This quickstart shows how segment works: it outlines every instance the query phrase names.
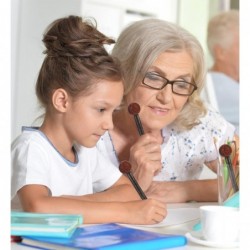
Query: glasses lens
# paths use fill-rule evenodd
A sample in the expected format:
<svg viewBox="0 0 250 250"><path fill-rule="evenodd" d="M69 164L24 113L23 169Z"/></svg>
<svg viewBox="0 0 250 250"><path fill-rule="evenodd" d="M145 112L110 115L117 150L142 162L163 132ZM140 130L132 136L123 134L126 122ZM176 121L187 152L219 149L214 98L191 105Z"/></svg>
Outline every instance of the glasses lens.
<svg viewBox="0 0 250 250"><path fill-rule="evenodd" d="M157 74L149 72L149 73L146 74L143 80L143 83L148 86L154 89L159 90L160 90L169 84L171 84L173 93L177 94L182 95L188 96L192 94L196 87L190 83L183 81L170 81L163 77Z"/></svg>
<svg viewBox="0 0 250 250"><path fill-rule="evenodd" d="M150 87L154 88L155 89L161 89L162 87L165 83L165 79L164 79L160 76L156 74L152 73L147 73L144 78L143 83Z"/></svg>
<svg viewBox="0 0 250 250"><path fill-rule="evenodd" d="M173 84L173 92L177 93L178 94L185 95L189 95L193 93L195 87L191 84L187 82L183 81L175 81Z"/></svg>

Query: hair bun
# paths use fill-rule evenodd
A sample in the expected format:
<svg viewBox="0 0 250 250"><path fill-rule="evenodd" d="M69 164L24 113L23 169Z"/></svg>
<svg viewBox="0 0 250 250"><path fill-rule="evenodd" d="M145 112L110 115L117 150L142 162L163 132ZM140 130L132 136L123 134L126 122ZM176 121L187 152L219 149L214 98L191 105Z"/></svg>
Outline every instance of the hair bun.
<svg viewBox="0 0 250 250"><path fill-rule="evenodd" d="M72 57L89 57L94 54L103 53L104 44L111 44L115 42L113 39L107 37L97 30L95 26L89 21L84 23L81 18L76 16L71 16L66 19L58 19L57 23L53 23L53 27L49 29L47 33L44 36L43 41L45 45L46 49L44 53L50 56L55 57L59 56Z"/></svg>

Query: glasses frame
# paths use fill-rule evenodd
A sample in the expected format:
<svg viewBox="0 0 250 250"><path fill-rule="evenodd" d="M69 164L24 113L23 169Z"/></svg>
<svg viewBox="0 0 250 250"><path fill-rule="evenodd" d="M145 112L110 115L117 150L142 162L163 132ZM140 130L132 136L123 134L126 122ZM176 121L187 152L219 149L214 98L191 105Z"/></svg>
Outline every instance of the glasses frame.
<svg viewBox="0 0 250 250"><path fill-rule="evenodd" d="M158 90L162 90L164 88L169 84L171 85L172 93L177 94L175 95L186 96L191 96L194 92L194 91L198 89L197 85L195 83L191 83L183 80L174 81L176 80L171 81L164 77L158 74L151 72L147 72L143 78L142 83L144 85L152 89ZM189 94L184 94L176 93L173 89L173 84L176 82L182 82L192 85L194 87L193 91ZM150 75L148 74L153 75L154 75L163 79L166 81L161 88L152 87L152 86L146 84L144 81L147 75Z"/></svg>

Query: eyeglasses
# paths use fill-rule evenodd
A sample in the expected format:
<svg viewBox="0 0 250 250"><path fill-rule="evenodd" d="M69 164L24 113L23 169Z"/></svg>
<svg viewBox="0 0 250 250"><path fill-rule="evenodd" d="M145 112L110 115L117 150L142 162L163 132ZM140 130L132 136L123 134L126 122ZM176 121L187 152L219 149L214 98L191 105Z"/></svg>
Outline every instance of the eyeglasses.
<svg viewBox="0 0 250 250"><path fill-rule="evenodd" d="M142 83L147 86L153 89L157 90L161 90L166 86L169 84L171 84L172 88L172 93L183 96L189 96L193 94L193 93L197 88L197 87L194 83L190 83L182 80L179 80L171 81L157 74L152 72L148 72L144 77Z"/></svg>

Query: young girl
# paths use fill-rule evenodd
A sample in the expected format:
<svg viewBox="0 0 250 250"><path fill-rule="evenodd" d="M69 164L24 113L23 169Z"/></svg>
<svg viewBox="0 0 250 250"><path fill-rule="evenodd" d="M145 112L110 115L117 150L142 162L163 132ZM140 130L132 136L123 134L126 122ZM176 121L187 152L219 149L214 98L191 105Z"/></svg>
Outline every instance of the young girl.
<svg viewBox="0 0 250 250"><path fill-rule="evenodd" d="M162 221L166 214L166 205L156 200L148 199L142 201L127 178L121 174L115 166L99 154L95 146L100 137L108 130L113 129L112 113L120 104L123 94L122 78L118 63L105 51L104 44L110 44L114 42L98 31L90 22L84 21L78 16L70 16L66 18L59 19L52 23L45 34L43 41L46 47L46 56L40 71L36 85L36 93L39 100L45 109L45 118L40 128L24 127L22 134L12 143L12 209L21 209L32 212L53 213L66 213L83 214L85 223L105 223L110 222L144 224L152 224Z"/></svg>

